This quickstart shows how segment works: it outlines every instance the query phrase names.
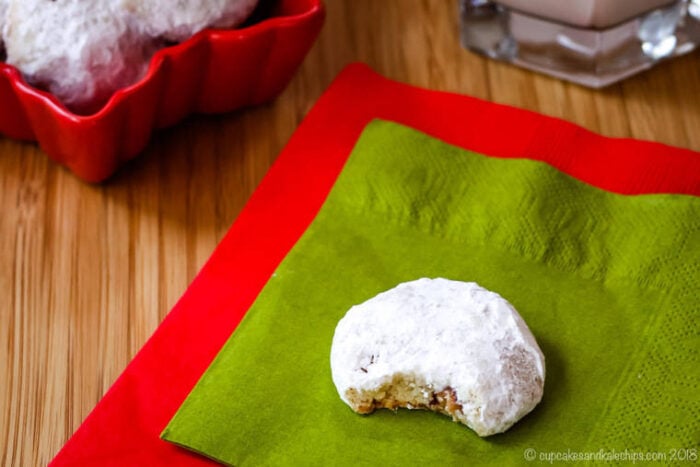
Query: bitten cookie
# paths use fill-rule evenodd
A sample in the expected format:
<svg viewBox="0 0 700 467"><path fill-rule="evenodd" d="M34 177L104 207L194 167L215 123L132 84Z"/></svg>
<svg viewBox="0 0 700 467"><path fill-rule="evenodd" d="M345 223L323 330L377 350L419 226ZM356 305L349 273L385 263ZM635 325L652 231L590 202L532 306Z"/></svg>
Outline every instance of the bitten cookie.
<svg viewBox="0 0 700 467"><path fill-rule="evenodd" d="M378 408L427 409L445 414L473 429L480 436L487 436L505 431L535 407L542 399L545 376L544 356L530 330L511 304L497 294L481 287L477 284L441 279L425 278L402 284L350 309L338 324L332 341L331 358L332 378L342 400L358 413L367 414Z"/></svg>

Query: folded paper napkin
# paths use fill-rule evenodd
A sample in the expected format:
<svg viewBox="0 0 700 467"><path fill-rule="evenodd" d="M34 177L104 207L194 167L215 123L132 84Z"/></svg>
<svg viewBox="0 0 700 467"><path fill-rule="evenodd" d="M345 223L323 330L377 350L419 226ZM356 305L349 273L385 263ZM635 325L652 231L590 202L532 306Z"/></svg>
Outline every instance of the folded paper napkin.
<svg viewBox="0 0 700 467"><path fill-rule="evenodd" d="M386 79L362 64L349 65L315 104L205 266L163 322L53 460L50 467L147 465L152 466L208 466L216 463L158 438L161 432L241 320L272 273L316 215L363 129L373 118L382 118L412 126L450 143L496 157L533 159L545 162L589 184L612 192L628 194L672 193L700 195L700 153L644 141L607 138L562 120L465 96L422 89Z"/></svg>
<svg viewBox="0 0 700 467"><path fill-rule="evenodd" d="M317 217L275 272L246 316L165 430L162 438L231 465L463 465L477 460L509 465L522 460L527 448L537 452L658 451L697 447L700 431L697 356L700 340L698 313L700 273L700 198L682 195L619 196L587 185L539 161L489 158L444 143L410 128L377 120L366 128ZM400 283L422 277L441 277L476 282L503 295L515 305L537 338L548 361L545 396L540 406L508 432L485 440L444 416L418 411L381 411L369 416L356 415L340 400L330 377L329 352L336 323L350 307Z"/></svg>

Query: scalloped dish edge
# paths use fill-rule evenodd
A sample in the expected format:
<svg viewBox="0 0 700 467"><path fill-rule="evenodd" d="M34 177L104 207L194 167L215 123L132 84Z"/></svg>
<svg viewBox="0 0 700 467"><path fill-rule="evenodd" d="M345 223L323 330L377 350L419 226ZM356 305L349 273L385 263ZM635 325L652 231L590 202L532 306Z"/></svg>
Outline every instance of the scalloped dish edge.
<svg viewBox="0 0 700 467"><path fill-rule="evenodd" d="M67 167L79 177L88 182L100 182L112 175L122 163L138 155L146 146L154 130L171 126L193 113L224 113L271 100L285 88L318 36L325 18L325 9L322 0L287 0L291 5L304 10L298 13L271 17L238 29L207 29L182 42L157 51L151 59L146 74L134 84L116 91L98 111L85 115L74 113L48 92L29 85L15 67L0 62L0 99L6 101L0 114L0 134L13 139L36 141L51 159ZM207 67L191 67L192 73L187 76L176 75L184 56L193 56L206 65L218 65L211 61L226 56L230 51L244 59L243 68L247 70L252 66L264 76L253 74L241 78L243 84L254 83L256 92L225 96L220 104L204 86L207 82L218 82L212 73L207 74ZM178 82L199 85L188 93L178 86ZM223 79L216 84L228 92L235 92L224 87ZM167 91L178 91L176 96L165 95ZM134 107L133 99L145 97ZM171 105L170 97L175 97L176 105ZM217 64L225 68L228 61ZM227 82L233 89L237 83ZM296 41L289 41L291 35Z"/></svg>

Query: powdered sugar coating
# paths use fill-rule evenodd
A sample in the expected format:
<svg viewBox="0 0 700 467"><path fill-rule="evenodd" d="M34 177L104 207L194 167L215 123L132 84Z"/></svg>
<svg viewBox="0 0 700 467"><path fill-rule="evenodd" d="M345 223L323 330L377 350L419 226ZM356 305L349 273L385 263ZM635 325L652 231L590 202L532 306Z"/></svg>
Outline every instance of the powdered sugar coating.
<svg viewBox="0 0 700 467"><path fill-rule="evenodd" d="M47 90L75 112L88 113L96 110L117 90L133 84L145 75L151 58L156 51L172 41L180 43L206 27L233 27L246 20L259 0L169 0L147 1L117 0L0 0L0 46L4 46L6 62L18 68L28 83Z"/></svg>
<svg viewBox="0 0 700 467"><path fill-rule="evenodd" d="M257 0L160 0L154 1L132 0L120 0L122 8L132 14L136 20L140 22L148 34L155 37L162 37L168 40L179 42L208 27L223 28L230 28L238 25L250 15L257 4Z"/></svg>
<svg viewBox="0 0 700 467"><path fill-rule="evenodd" d="M544 357L534 337L519 314L504 298L473 283L424 278L402 284L350 309L337 325L331 351L332 377L341 398L353 408L349 395L364 392L371 393L392 384L397 376L419 382L425 391L450 391L460 409L450 415L483 436L503 432L535 407L542 397L545 374Z"/></svg>
<svg viewBox="0 0 700 467"><path fill-rule="evenodd" d="M136 25L119 12L114 0L101 1L67 0L56 1L36 0L9 0L4 33L7 63L16 66L30 83L47 89L67 105L79 110L96 102L103 101L117 89L133 83L145 73L149 58L156 49L154 41L142 33Z"/></svg>
<svg viewBox="0 0 700 467"><path fill-rule="evenodd" d="M3 49L4 45L3 46L2 32L4 28L5 22L6 13L8 4L8 0L0 0L0 53Z"/></svg>

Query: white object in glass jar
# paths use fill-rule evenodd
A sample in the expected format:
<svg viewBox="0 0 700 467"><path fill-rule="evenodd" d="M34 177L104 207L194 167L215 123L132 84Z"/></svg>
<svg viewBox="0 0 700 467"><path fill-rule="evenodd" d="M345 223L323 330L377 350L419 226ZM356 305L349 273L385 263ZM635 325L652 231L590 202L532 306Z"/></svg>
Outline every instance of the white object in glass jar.
<svg viewBox="0 0 700 467"><path fill-rule="evenodd" d="M502 5L534 15L581 27L606 28L653 9L674 3L674 0L496 0Z"/></svg>

